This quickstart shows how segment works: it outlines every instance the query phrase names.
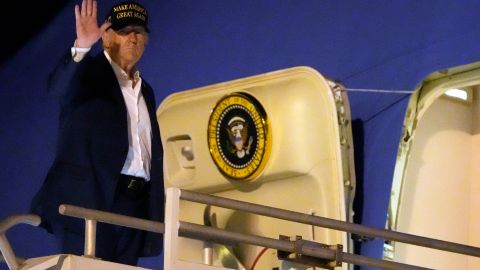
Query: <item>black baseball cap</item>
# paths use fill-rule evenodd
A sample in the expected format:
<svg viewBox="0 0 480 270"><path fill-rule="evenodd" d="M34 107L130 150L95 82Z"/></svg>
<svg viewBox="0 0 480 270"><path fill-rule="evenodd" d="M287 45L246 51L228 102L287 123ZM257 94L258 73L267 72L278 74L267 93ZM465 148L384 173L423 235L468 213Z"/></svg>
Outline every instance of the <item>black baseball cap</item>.
<svg viewBox="0 0 480 270"><path fill-rule="evenodd" d="M117 31L127 26L136 25L144 27L147 32L150 32L147 26L148 20L148 14L146 9L141 5L133 1L127 1L114 5L111 9L106 20L110 22L111 24L110 28Z"/></svg>

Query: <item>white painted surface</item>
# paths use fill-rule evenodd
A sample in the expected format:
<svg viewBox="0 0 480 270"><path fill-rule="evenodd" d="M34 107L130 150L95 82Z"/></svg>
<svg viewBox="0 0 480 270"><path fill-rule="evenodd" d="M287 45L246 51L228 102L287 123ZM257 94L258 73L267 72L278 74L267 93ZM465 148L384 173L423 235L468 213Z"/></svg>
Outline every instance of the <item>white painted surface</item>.
<svg viewBox="0 0 480 270"><path fill-rule="evenodd" d="M479 126L478 97L472 106L449 100L441 97L435 101L425 113L419 122L408 162L401 199L397 229L399 231L465 244L480 246L480 214L476 207L480 204L480 135L474 134ZM399 243L395 243L395 261L438 269L480 269L479 259L457 254L430 249Z"/></svg>

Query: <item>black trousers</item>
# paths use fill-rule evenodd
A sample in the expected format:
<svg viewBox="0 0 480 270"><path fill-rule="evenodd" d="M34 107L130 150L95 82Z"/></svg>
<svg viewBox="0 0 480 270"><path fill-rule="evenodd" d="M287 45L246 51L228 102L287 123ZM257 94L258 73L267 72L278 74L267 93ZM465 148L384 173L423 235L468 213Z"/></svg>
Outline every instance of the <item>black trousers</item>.
<svg viewBox="0 0 480 270"><path fill-rule="evenodd" d="M97 222L96 247L95 256L104 260L131 265L137 265L138 259L145 242L145 231ZM148 183L139 185L137 181L133 186L130 181L131 178L121 175L115 195L113 206L110 211L119 214L141 218L148 218L148 199L149 187ZM54 233L57 237L62 253L67 254L83 255L84 251L84 233L80 234L68 230L68 228L58 228L54 228Z"/></svg>

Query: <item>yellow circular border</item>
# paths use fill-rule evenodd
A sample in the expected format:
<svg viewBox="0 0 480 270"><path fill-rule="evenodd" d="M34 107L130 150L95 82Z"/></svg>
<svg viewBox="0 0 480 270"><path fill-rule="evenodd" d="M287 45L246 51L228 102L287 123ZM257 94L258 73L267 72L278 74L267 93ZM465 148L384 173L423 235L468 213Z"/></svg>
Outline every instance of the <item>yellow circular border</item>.
<svg viewBox="0 0 480 270"><path fill-rule="evenodd" d="M238 180L250 180L254 179L261 174L269 158L271 146L271 136L267 116L260 103L248 94L240 93L232 93L219 100L213 109L208 122L208 127L207 136L210 153L218 169L227 177ZM235 168L229 165L223 158L219 150L220 146L217 140L217 129L220 118L225 110L235 105L243 106L253 118L257 135L257 146L255 150L254 156L250 158L249 164L244 168Z"/></svg>

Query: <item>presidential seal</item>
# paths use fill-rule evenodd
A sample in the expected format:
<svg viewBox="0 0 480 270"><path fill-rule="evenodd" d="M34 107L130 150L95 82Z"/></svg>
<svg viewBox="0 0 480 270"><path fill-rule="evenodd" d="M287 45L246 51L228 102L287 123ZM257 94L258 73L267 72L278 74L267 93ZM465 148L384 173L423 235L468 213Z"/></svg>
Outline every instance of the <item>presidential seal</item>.
<svg viewBox="0 0 480 270"><path fill-rule="evenodd" d="M220 99L212 111L208 124L208 144L211 155L218 169L226 176L233 179L242 180L250 180L256 178L262 171L267 161L270 149L270 133L266 114L262 106L255 98L248 94L244 93L233 93Z"/></svg>

